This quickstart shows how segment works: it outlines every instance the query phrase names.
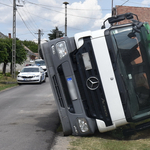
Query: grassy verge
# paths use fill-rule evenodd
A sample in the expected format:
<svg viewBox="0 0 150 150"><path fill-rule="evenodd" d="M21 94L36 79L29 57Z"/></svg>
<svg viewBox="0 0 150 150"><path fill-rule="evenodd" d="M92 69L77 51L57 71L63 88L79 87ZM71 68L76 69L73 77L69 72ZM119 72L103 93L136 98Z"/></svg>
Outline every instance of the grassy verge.
<svg viewBox="0 0 150 150"><path fill-rule="evenodd" d="M69 136L68 139L70 143L68 146L67 150L150 150L150 128L144 130L138 131L140 132L135 132L129 135L125 135L123 131L126 129L134 128L134 126L145 122L150 121L150 119L148 119L144 121L139 123L127 125L121 127L109 132L101 133L99 131L95 132L95 134L91 136L82 137L80 136ZM60 125L57 131L58 132L62 132L62 126Z"/></svg>
<svg viewBox="0 0 150 150"><path fill-rule="evenodd" d="M95 133L95 135L88 137L75 137L71 136L71 140L69 150L150 150L150 129L146 129L148 130L141 131L136 133L125 139L119 139L113 136L114 133L111 132L115 132L114 131L106 133Z"/></svg>
<svg viewBox="0 0 150 150"><path fill-rule="evenodd" d="M10 88L16 86L17 86L17 82L16 84L0 84L0 91L4 90L8 88Z"/></svg>
<svg viewBox="0 0 150 150"><path fill-rule="evenodd" d="M6 73L5 77L1 72L0 74L0 91L4 90L8 88L13 87L17 85L17 80L12 78L10 73Z"/></svg>

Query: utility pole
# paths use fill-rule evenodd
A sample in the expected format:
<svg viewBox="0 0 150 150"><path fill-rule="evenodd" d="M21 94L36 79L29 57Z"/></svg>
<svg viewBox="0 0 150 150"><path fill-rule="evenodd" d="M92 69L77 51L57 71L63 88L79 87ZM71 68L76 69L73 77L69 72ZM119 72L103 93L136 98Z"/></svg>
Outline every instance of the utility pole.
<svg viewBox="0 0 150 150"><path fill-rule="evenodd" d="M38 33L38 57L40 60L40 49L41 37L41 30L39 28Z"/></svg>
<svg viewBox="0 0 150 150"><path fill-rule="evenodd" d="M13 32L12 47L12 68L11 66L12 74L12 78L15 78L16 76L16 10L17 10L16 6L24 7L21 5L16 5L16 0L13 0ZM20 2L19 0L17 1Z"/></svg>
<svg viewBox="0 0 150 150"><path fill-rule="evenodd" d="M112 10L112 17L113 15L113 0L112 1L112 7L111 12Z"/></svg>
<svg viewBox="0 0 150 150"><path fill-rule="evenodd" d="M38 34L38 59L42 58L40 56L40 50L41 38L41 33L43 36L43 32L42 34L40 29L37 31L39 32L34 34Z"/></svg>
<svg viewBox="0 0 150 150"><path fill-rule="evenodd" d="M67 36L67 4L70 4L67 2L62 3L65 4L65 36Z"/></svg>
<svg viewBox="0 0 150 150"><path fill-rule="evenodd" d="M15 78L16 77L15 73L16 75L16 0L13 0L13 33L12 48L12 78Z"/></svg>
<svg viewBox="0 0 150 150"><path fill-rule="evenodd" d="M59 38L59 32L60 31L56 30L56 38Z"/></svg>

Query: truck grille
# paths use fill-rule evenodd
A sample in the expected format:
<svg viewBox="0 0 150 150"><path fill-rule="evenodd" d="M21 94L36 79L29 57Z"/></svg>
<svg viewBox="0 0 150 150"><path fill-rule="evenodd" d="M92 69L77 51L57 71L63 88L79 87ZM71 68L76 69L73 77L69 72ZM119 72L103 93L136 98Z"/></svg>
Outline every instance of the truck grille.
<svg viewBox="0 0 150 150"><path fill-rule="evenodd" d="M52 77L54 85L57 95L59 102L61 107L64 107L64 104L62 96L60 90L56 76L55 75Z"/></svg>
<svg viewBox="0 0 150 150"><path fill-rule="evenodd" d="M80 93L83 105L86 113L88 117L98 119L105 121L105 122L107 126L112 125L112 123L108 108L104 92L100 77L93 49L90 38L84 38L84 43L82 47L75 51L71 54L72 63L77 83ZM90 90L87 86L86 83L88 78L91 78L89 77L97 78L99 81L99 86L98 88L94 90ZM90 60L92 65L92 69L86 70L84 64L82 56L83 53L88 53L90 57Z"/></svg>
<svg viewBox="0 0 150 150"><path fill-rule="evenodd" d="M62 86L63 91L65 98L65 99L67 106L68 110L72 113L76 113L75 112L72 102L69 92L68 85L67 87L66 79L64 73L64 71L61 64L60 66L58 66L57 70L59 75Z"/></svg>

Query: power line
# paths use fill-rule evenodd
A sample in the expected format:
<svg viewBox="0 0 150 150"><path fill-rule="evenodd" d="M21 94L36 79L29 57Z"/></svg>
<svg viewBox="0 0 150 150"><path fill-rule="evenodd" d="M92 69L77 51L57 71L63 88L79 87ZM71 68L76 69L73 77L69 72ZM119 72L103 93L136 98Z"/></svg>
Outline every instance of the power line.
<svg viewBox="0 0 150 150"><path fill-rule="evenodd" d="M90 19L101 19L99 18L87 17L75 15L71 14L66 14L68 15L81 18ZM43 8L53 11L63 14L64 14L66 13L55 10L44 7L41 8ZM41 7L39 4L33 3L28 1L26 2L30 3L34 5L38 5L37 6ZM42 18L43 17L38 16L38 17ZM37 16L36 14L35 16ZM111 10L111 9L110 8L110 10ZM31 14L31 13L30 12L30 14Z"/></svg>
<svg viewBox="0 0 150 150"><path fill-rule="evenodd" d="M30 26L31 29L35 31L33 32L36 32L38 28L37 26L36 28L32 17L27 9L27 7L25 5L24 1L22 0L22 2L24 5L22 6L25 6L21 9L25 17L26 16L29 20L28 23L29 21L28 26ZM24 11L25 7L27 11L26 10L27 13L24 12Z"/></svg>
<svg viewBox="0 0 150 150"><path fill-rule="evenodd" d="M31 35L32 34L35 38L38 38L34 36L34 35L29 28L23 18L19 12L19 10L17 10L18 13L24 24L29 31ZM37 30L36 28L35 31ZM26 14L26 13L25 12L25 14ZM29 25L29 24L28 23L28 25Z"/></svg>
<svg viewBox="0 0 150 150"><path fill-rule="evenodd" d="M24 5L26 9L27 10L29 15L31 18L31 19L33 22L35 26L35 28L39 29L37 28L39 28L35 22L33 18L30 14L28 9L25 4L24 2Z"/></svg>
<svg viewBox="0 0 150 150"><path fill-rule="evenodd" d="M56 12L63 14L66 14L64 12L59 11L48 8L44 6L40 6L40 5L32 2L26 1L31 4L36 5L45 9L46 9ZM87 17L74 15L72 14L67 14L68 15L82 18L91 19L101 19L99 18Z"/></svg>
<svg viewBox="0 0 150 150"><path fill-rule="evenodd" d="M72 8L68 8L66 9L75 10L88 11L93 11L106 10L107 11L112 9L82 9ZM27 2L28 3L40 6L43 7L41 6L48 7L57 8L62 9L62 7L58 7L54 6L46 5L34 3L27 0L26 0ZM63 7L63 9L64 9L64 8Z"/></svg>
<svg viewBox="0 0 150 150"><path fill-rule="evenodd" d="M130 0L126 0L123 4L119 5L122 6Z"/></svg>
<svg viewBox="0 0 150 150"><path fill-rule="evenodd" d="M28 13L25 13L23 9L24 8L21 8L23 12L22 12L28 19L29 17L28 26L29 28L29 25L31 29L35 32L38 30L34 27L33 28L34 25L32 23L32 19L31 21L29 16L28 18L28 14L27 16ZM20 12L20 14L21 14L21 13Z"/></svg>
<svg viewBox="0 0 150 150"><path fill-rule="evenodd" d="M23 19L18 10L17 11L19 15L26 27L33 36L37 39L38 38L34 36L34 35L30 30Z"/></svg>
<svg viewBox="0 0 150 150"><path fill-rule="evenodd" d="M36 15L32 13L30 13L30 14L42 19L49 21L53 23L55 22L53 22L49 19L44 18L40 16ZM25 9L24 11L26 12ZM63 24L63 26L64 26L64 25ZM58 25L58 27L59 27L59 26Z"/></svg>
<svg viewBox="0 0 150 150"><path fill-rule="evenodd" d="M4 3L1 3L0 1L0 4L10 7L14 7L9 5L8 5Z"/></svg>
<svg viewBox="0 0 150 150"><path fill-rule="evenodd" d="M49 19L47 19L40 16L36 15L32 13L29 13L39 18L41 18L45 20L46 20L53 22ZM24 11L26 12L25 9Z"/></svg>

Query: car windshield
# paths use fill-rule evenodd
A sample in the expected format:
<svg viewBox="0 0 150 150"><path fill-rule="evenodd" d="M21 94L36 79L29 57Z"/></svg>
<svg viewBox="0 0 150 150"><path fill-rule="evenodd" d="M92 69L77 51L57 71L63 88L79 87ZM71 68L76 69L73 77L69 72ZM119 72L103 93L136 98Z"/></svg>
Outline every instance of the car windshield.
<svg viewBox="0 0 150 150"><path fill-rule="evenodd" d="M40 61L35 61L35 64L41 66L45 66L45 62L42 60Z"/></svg>
<svg viewBox="0 0 150 150"><path fill-rule="evenodd" d="M146 41L150 41L150 33L149 35L147 29L150 29L148 25L145 26L141 27L141 31L140 33L134 32L131 26L130 26L122 28L116 29L111 30L111 35L113 43L114 48L116 53L117 59L118 64L120 69L122 78L129 95L128 102L129 107L130 105L130 109L132 116L132 118L136 120L137 119L148 116L150 111L150 43Z"/></svg>
<svg viewBox="0 0 150 150"><path fill-rule="evenodd" d="M39 72L39 68L22 68L24 69L20 72Z"/></svg>

